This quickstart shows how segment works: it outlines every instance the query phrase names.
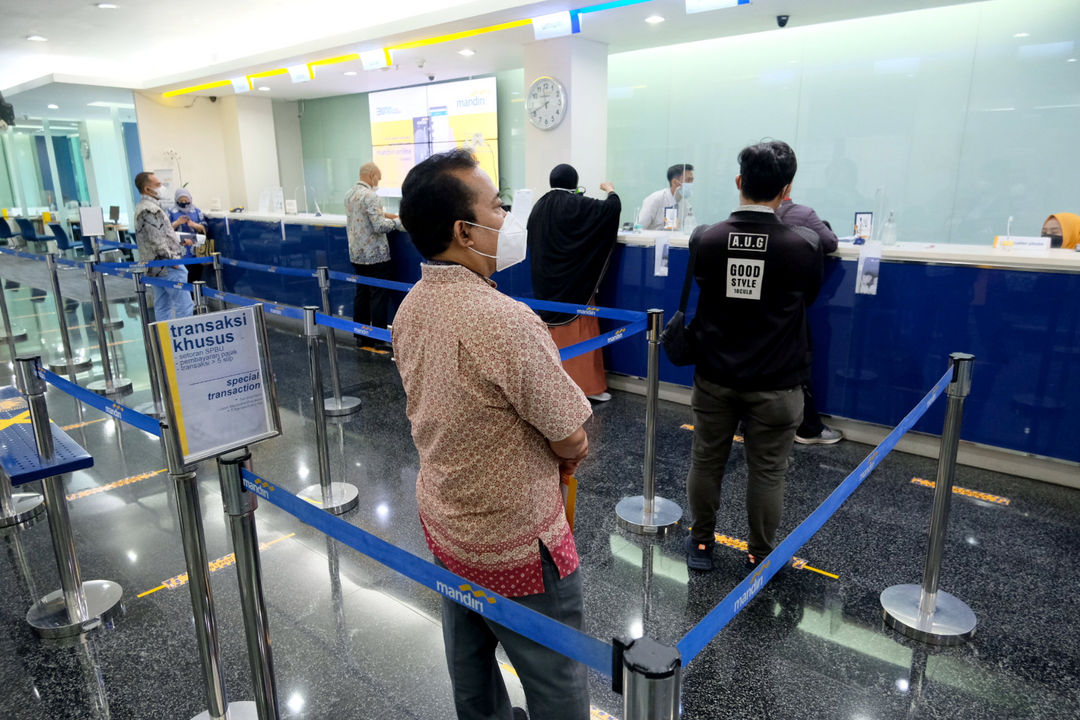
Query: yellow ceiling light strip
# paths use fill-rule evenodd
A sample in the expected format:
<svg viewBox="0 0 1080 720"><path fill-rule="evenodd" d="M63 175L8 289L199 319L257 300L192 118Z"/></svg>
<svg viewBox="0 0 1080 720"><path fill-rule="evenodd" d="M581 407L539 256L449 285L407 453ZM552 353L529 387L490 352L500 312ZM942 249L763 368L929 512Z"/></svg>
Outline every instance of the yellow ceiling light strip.
<svg viewBox="0 0 1080 720"><path fill-rule="evenodd" d="M350 53L348 54L326 59L314 61L306 64L313 79L315 75L315 68L317 67L358 60L360 57L359 53Z"/></svg>
<svg viewBox="0 0 1080 720"><path fill-rule="evenodd" d="M246 76L249 82L256 79L276 76L288 74L288 70L285 68L276 69L252 74Z"/></svg>
<svg viewBox="0 0 1080 720"><path fill-rule="evenodd" d="M392 46L385 49L389 53L395 50L404 50L418 48L476 36L483 34L530 25L532 21L531 19L524 19L476 29L454 33Z"/></svg>
<svg viewBox="0 0 1080 720"><path fill-rule="evenodd" d="M189 87L172 90L163 93L163 97L169 98L196 92L203 90L213 89L222 87L231 86L231 80L222 80Z"/></svg>

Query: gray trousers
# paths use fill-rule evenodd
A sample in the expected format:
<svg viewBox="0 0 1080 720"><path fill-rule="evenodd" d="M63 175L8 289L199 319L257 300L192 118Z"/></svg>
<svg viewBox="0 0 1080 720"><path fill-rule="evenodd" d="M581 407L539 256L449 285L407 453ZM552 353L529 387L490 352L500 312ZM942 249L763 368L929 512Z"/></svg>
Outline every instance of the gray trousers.
<svg viewBox="0 0 1080 720"><path fill-rule="evenodd" d="M691 402L694 415L694 429L691 466L687 482L688 499L692 521L692 536L696 542L713 543L721 494L722 480L739 419L745 419L745 451L749 474L746 499L749 528L748 551L759 559L768 555L776 545L775 536L782 514L785 477L796 430L802 420L804 399L801 387L770 391L736 391L695 376Z"/></svg>
<svg viewBox="0 0 1080 720"><path fill-rule="evenodd" d="M590 713L586 667L512 631L444 597L442 604L442 621L446 658L453 688L455 707L459 720L512 720L512 708L495 654L497 644L501 643L523 684L530 720L588 720ZM540 544L545 593L511 598L516 602L577 629L582 628L583 606L581 573L576 571L562 579L548 550Z"/></svg>

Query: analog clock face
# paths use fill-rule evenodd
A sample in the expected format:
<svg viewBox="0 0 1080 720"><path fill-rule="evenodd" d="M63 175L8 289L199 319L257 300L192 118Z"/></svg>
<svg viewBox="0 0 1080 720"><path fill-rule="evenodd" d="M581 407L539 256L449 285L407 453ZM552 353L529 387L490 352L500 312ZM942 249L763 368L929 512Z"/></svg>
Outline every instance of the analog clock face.
<svg viewBox="0 0 1080 720"><path fill-rule="evenodd" d="M536 127L542 130L550 130L558 126L565 116L567 107L567 98L565 90L559 81L551 77L543 76L536 79L530 86L526 100L526 110L529 121Z"/></svg>

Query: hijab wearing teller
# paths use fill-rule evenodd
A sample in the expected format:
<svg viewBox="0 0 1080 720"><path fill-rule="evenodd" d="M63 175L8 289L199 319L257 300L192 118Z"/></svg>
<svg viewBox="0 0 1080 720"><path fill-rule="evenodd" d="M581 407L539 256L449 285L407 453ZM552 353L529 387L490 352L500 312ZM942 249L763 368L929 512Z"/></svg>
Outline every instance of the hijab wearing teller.
<svg viewBox="0 0 1080 720"><path fill-rule="evenodd" d="M1062 212L1050 215L1044 223L1041 235L1053 238L1052 246L1067 249L1074 249L1080 246L1080 216L1073 213Z"/></svg>

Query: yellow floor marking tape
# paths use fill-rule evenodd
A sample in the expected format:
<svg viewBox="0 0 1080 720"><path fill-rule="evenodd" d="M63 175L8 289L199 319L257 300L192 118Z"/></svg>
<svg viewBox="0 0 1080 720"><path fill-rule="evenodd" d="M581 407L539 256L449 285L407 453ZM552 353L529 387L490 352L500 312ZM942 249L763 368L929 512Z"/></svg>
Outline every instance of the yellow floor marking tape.
<svg viewBox="0 0 1080 720"><path fill-rule="evenodd" d="M127 340L117 341L109 343L110 348L111 347L124 344L130 343L134 341L134 339L129 339Z"/></svg>
<svg viewBox="0 0 1080 720"><path fill-rule="evenodd" d="M694 425L690 424L684 424L679 427L682 429L692 431L694 430ZM732 437L735 442L744 443L744 437L736 434Z"/></svg>
<svg viewBox="0 0 1080 720"><path fill-rule="evenodd" d="M607 713L594 706L591 706L590 720L618 720L618 718ZM500 663L500 668L504 671L509 673L516 677L518 677L516 670L512 665L505 663Z"/></svg>
<svg viewBox="0 0 1080 720"><path fill-rule="evenodd" d="M96 324L86 324L82 325L70 326L69 325L68 330L73 330L96 327ZM51 328L42 330L40 334L52 333L61 331L59 327L55 328Z"/></svg>
<svg viewBox="0 0 1080 720"><path fill-rule="evenodd" d="M173 589L179 588L187 584L189 579L187 572L164 581L161 585L139 594L136 598L142 598L153 593L166 588ZM234 553L229 554L208 563L208 569L212 573L235 564L236 561ZM295 533L289 534L268 542L259 543L260 552L283 540L294 537Z"/></svg>
<svg viewBox="0 0 1080 720"><path fill-rule="evenodd" d="M158 475L167 472L166 468L122 479L108 484L87 489L67 496L67 501L72 501L80 499L138 482Z"/></svg>
<svg viewBox="0 0 1080 720"><path fill-rule="evenodd" d="M93 424L100 422L103 422L110 419L106 417L74 424L62 427L63 430L66 431L77 429Z"/></svg>
<svg viewBox="0 0 1080 720"><path fill-rule="evenodd" d="M730 537L719 533L715 533L715 539L717 543L743 552L748 552L748 546L747 542L739 539ZM823 575L832 579L839 579L838 575L813 567L808 565L806 560L798 557L792 557L791 566L796 569L805 569Z"/></svg>
<svg viewBox="0 0 1080 720"><path fill-rule="evenodd" d="M380 355L386 355L391 354L386 350L382 350L371 347L358 347L357 349Z"/></svg>
<svg viewBox="0 0 1080 720"><path fill-rule="evenodd" d="M1008 498L954 486L953 493L996 504L1008 506L1012 503ZM932 489L936 487L936 482L916 477L911 480L912 484L920 485Z"/></svg>
<svg viewBox="0 0 1080 720"><path fill-rule="evenodd" d="M44 313L38 313L16 316L9 318L13 320L28 319L43 317L54 316L56 312L48 312Z"/></svg>

